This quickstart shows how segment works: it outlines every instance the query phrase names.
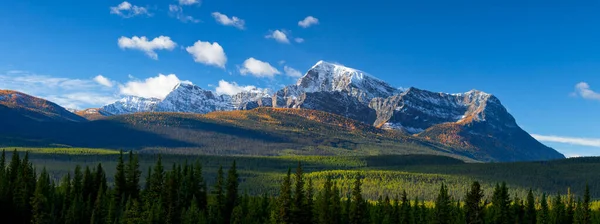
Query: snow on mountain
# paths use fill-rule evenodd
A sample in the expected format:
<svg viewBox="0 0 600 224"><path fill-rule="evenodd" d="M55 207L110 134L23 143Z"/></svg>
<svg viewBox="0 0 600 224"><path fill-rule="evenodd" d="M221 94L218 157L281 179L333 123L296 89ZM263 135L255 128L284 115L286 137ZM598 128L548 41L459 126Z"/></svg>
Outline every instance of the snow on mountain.
<svg viewBox="0 0 600 224"><path fill-rule="evenodd" d="M119 100L114 103L103 106L101 109L109 113L114 115L127 114L141 112L145 112L154 111L157 105L161 100L156 98L146 98L134 96L127 96Z"/></svg>
<svg viewBox="0 0 600 224"><path fill-rule="evenodd" d="M234 109L231 96L223 95L220 96L209 90L205 90L195 85L188 83L180 83L157 105L155 111L170 112L205 113L216 111L227 111Z"/></svg>
<svg viewBox="0 0 600 224"><path fill-rule="evenodd" d="M400 94L386 98L376 98L370 103L370 107L376 110L378 115L375 124L377 126L391 128L400 128L412 133L420 132L434 125L449 122L461 123L478 122L486 121L486 117L491 113L498 115L501 120L496 123L503 123L502 126L515 126L514 118L504 115L508 114L497 98L490 94L480 91L474 90L464 93L451 94L443 93L437 93L410 87L408 90Z"/></svg>
<svg viewBox="0 0 600 224"><path fill-rule="evenodd" d="M241 92L231 96L231 102L235 109L241 110L245 107L247 103L252 102L261 102L261 106L263 101L269 101L266 99L271 98L271 96L268 89L260 89L256 88L251 90Z"/></svg>

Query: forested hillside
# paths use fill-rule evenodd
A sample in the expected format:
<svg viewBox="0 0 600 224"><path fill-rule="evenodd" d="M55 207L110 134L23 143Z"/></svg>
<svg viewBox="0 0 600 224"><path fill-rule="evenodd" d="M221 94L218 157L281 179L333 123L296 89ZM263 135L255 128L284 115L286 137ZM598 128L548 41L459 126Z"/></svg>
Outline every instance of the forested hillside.
<svg viewBox="0 0 600 224"><path fill-rule="evenodd" d="M315 175L305 175L301 163L298 163L294 173L288 168L276 194L250 195L240 190L240 178L235 160L226 172L221 166L213 184L208 185L200 162L180 164L163 165L160 155L145 176L145 184L141 184L142 175L138 156L130 152L128 156L118 155L115 172L112 185L101 163L91 168L77 166L71 174L65 175L58 181L53 180L46 169L42 168L38 175L27 154L21 159L20 153L13 153L8 163L4 151L0 159L0 215L6 220L12 220L17 223L229 223L391 223L599 223L600 212L591 200L590 191L586 184L582 196L566 195L547 195L535 196L531 190L524 196L511 195L506 184L496 184L491 195L485 195L481 185L474 181L465 193L463 202L449 195L449 187L441 182L434 201L426 201L405 191L391 193L374 201L366 200L362 194L364 177L361 173L352 174L352 182L348 192L342 192L343 186L333 173L324 174L324 181L316 181Z"/></svg>

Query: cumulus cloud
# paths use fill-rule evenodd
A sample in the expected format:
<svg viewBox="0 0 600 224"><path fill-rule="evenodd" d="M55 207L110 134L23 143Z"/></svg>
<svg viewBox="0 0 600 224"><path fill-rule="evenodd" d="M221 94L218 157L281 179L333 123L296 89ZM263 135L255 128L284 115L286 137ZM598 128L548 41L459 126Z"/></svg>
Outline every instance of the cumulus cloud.
<svg viewBox="0 0 600 224"><path fill-rule="evenodd" d="M281 74L282 73L268 63L266 62L261 61L251 57L245 60L241 68L240 69L240 73L243 75L250 74L256 77L272 77L277 74Z"/></svg>
<svg viewBox="0 0 600 224"><path fill-rule="evenodd" d="M590 87L588 83L584 82L579 82L575 87L575 91L573 94L577 96L579 96L585 99L596 100L600 100L600 93L593 91Z"/></svg>
<svg viewBox="0 0 600 224"><path fill-rule="evenodd" d="M547 142L552 142L583 146L600 147L600 139L589 138L585 138L567 137L562 136L546 135L542 135L532 134L531 136L538 140L538 141Z"/></svg>
<svg viewBox="0 0 600 224"><path fill-rule="evenodd" d="M99 84L107 87L111 87L113 86L113 82L109 80L109 79L101 75L98 75L92 79L97 82Z"/></svg>
<svg viewBox="0 0 600 224"><path fill-rule="evenodd" d="M182 81L174 74L165 75L161 74L155 77L151 77L144 80L134 80L130 81L123 85L119 85L119 90L121 94L149 98L153 98L164 99L172 90L176 85L182 82L190 82L188 81Z"/></svg>
<svg viewBox="0 0 600 224"><path fill-rule="evenodd" d="M242 86L239 85L235 82L229 82L222 80L220 80L217 87L216 88L216 93L220 95L234 95L241 92L248 91L263 91L263 89L257 87L252 85Z"/></svg>
<svg viewBox="0 0 600 224"><path fill-rule="evenodd" d="M295 42L299 43L303 43L305 40L302 38L295 38L295 40L294 38Z"/></svg>
<svg viewBox="0 0 600 224"><path fill-rule="evenodd" d="M306 18L298 22L298 24L300 27L307 28L313 25L315 25L319 24L319 20L316 18L312 16L307 16Z"/></svg>
<svg viewBox="0 0 600 224"><path fill-rule="evenodd" d="M143 51L146 55L157 61L158 57L156 50L170 50L174 49L177 44L171 40L169 36L161 36L157 37L150 41L149 41L147 37L143 36L142 37L134 36L130 38L122 36L118 40L118 46L122 49L131 49Z"/></svg>
<svg viewBox="0 0 600 224"><path fill-rule="evenodd" d="M77 79L44 75L40 75L25 71L20 71L12 70L4 73L0 72L0 89L10 89L46 99L56 103L67 108L80 109L92 107L98 107L105 104L114 102L118 98L111 88L106 88L106 86L101 84L94 79Z"/></svg>
<svg viewBox="0 0 600 224"><path fill-rule="evenodd" d="M186 51L193 56L195 62L219 67L224 68L227 61L227 58L223 48L216 42L211 43L207 41L208 42L204 42L199 40L193 44L195 45L186 48Z"/></svg>
<svg viewBox="0 0 600 224"><path fill-rule="evenodd" d="M211 14L213 17L219 24L227 26L232 26L242 30L245 29L245 21L235 16L229 17L226 15L219 12L214 12Z"/></svg>
<svg viewBox="0 0 600 224"><path fill-rule="evenodd" d="M201 3L200 0L178 0L179 4L182 5L190 5L199 4Z"/></svg>
<svg viewBox="0 0 600 224"><path fill-rule="evenodd" d="M133 5L130 3L126 1L125 1L114 7L110 7L110 13L118 15L124 18L129 18L140 15L153 16L149 12L147 8L139 6Z"/></svg>
<svg viewBox="0 0 600 224"><path fill-rule="evenodd" d="M183 8L181 6L175 5L169 5L169 15L185 23L191 22L192 23L198 23L201 21L189 15L185 15L183 12Z"/></svg>
<svg viewBox="0 0 600 224"><path fill-rule="evenodd" d="M286 65L285 67L284 65L284 71L287 76L297 78L297 77L301 77L302 75L302 73L295 69Z"/></svg>
<svg viewBox="0 0 600 224"><path fill-rule="evenodd" d="M277 42L282 43L289 43L288 37L287 36L284 32L279 30L274 30L276 31L273 31L269 34L265 36L265 38L270 39L275 39Z"/></svg>

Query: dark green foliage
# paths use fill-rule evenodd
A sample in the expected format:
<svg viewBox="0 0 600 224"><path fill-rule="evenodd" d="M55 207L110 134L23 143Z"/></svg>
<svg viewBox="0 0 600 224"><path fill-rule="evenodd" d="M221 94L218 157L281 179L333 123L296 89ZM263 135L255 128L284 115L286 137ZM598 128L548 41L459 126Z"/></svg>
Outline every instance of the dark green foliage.
<svg viewBox="0 0 600 224"><path fill-rule="evenodd" d="M451 217L452 208L451 199L449 195L448 196L448 191L445 185L442 183L441 188L440 186L440 191L436 199L435 204L434 213L432 218L433 218L432 222L436 224L447 224L451 223Z"/></svg>
<svg viewBox="0 0 600 224"><path fill-rule="evenodd" d="M483 188L478 182L474 182L464 196L464 203L450 196L448 185L442 184L434 204L417 198L411 202L407 191L403 191L392 199L387 195L381 195L376 203L365 200L363 192L363 172L355 173L351 189L344 195L338 182L339 176L329 175L322 185L313 185L313 178L305 177L303 168L299 163L294 176L289 169L276 196L265 194L254 196L247 193L240 194L239 182L244 180L237 175L237 163L233 163L226 176L220 168L212 193L207 193L200 163L173 164L172 168L164 170L160 156L147 174L146 187L140 188L136 198L135 188L137 168L134 155L129 156L128 163L122 162L126 191L117 195L117 181L107 185L103 166L98 165L94 168L77 166L56 185L47 170L43 169L36 175L28 155L21 157L16 153L11 162L0 169L0 189L7 189L10 194L2 194L3 220L10 220L14 223L85 223L102 224L125 223L197 223L208 224L241 223L245 224L284 223L325 223L329 224L356 223L390 224L453 223L566 223L598 223L600 213L590 199L589 187L582 192L588 192L575 202L570 192L565 198L558 194L551 196L550 205L545 194L536 203L533 191L528 192L525 201L516 196L511 199L506 184L498 184L491 196L492 204L486 207L486 197ZM21 188L8 188L10 185Z"/></svg>
<svg viewBox="0 0 600 224"><path fill-rule="evenodd" d="M471 187L471 188L467 193L465 201L465 206L466 224L484 224L484 210L487 203L483 201L484 195L479 182L474 182Z"/></svg>

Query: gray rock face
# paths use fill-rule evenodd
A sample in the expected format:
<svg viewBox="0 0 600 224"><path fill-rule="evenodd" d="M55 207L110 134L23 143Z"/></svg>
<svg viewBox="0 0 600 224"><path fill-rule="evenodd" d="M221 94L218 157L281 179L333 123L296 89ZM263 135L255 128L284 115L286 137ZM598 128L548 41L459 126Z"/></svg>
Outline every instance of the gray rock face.
<svg viewBox="0 0 600 224"><path fill-rule="evenodd" d="M434 125L449 122L477 122L489 120L493 124L498 127L516 127L516 123L513 117L506 111L497 98L490 94L475 90L464 93L456 94L436 93L415 88L411 88L403 93L386 98L376 98L371 101L370 107L377 111L377 119L374 124L374 126L403 129L411 133L418 133Z"/></svg>
<svg viewBox="0 0 600 224"><path fill-rule="evenodd" d="M234 108L230 97L225 95L219 96L211 91L202 89L196 85L183 83L176 86L172 92L167 95L165 99L158 104L155 111L166 112L176 112L199 113L203 114L215 111L226 111L233 110Z"/></svg>
<svg viewBox="0 0 600 224"><path fill-rule="evenodd" d="M147 98L132 96L127 96L122 99L114 103L103 106L101 110L108 112L110 114L115 115L128 114L140 112L144 112L153 111L156 107L156 105L162 100L155 98Z"/></svg>
<svg viewBox="0 0 600 224"><path fill-rule="evenodd" d="M519 127L514 119L495 96L476 90L458 94L439 93L413 88L402 91L362 71L331 63L320 61L294 84L281 89L270 95L267 91L259 89L250 89L231 96L219 95L191 84L179 84L164 100L129 97L102 108L111 114L118 114L151 111L206 113L214 111L243 110L250 110L258 107L299 108L318 110L343 116L385 129L395 129L439 142L448 146L483 153L491 158L504 161L564 158L561 154L537 141Z"/></svg>

